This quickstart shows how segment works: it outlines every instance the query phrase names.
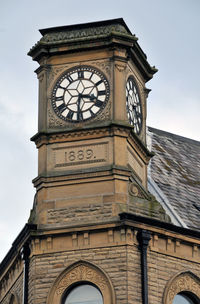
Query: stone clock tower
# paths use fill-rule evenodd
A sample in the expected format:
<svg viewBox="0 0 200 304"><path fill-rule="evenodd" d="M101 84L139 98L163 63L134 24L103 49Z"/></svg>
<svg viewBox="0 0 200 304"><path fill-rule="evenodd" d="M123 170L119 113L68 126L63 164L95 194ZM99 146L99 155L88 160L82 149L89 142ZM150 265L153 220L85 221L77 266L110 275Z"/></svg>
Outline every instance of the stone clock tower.
<svg viewBox="0 0 200 304"><path fill-rule="evenodd" d="M106 221L116 217L121 211L130 211L136 207L132 205L133 197L147 198L147 164L151 156L146 147L146 100L148 92L144 84L151 79L156 69L150 66L145 55L137 43L137 39L130 31L122 19L117 19L100 22L52 28L40 30L43 37L30 51L29 55L41 65L36 71L39 81L39 114L38 133L32 138L38 149L38 177L33 181L37 191L32 217L36 224L54 227L75 223Z"/></svg>
<svg viewBox="0 0 200 304"><path fill-rule="evenodd" d="M156 69L150 66L134 35L133 36L122 18L106 21L45 29L41 30L42 38L30 51L29 55L40 64L36 71L39 82L39 112L38 133L32 137L38 149L38 175L33 181L36 191L34 202L29 221L18 235L6 257L0 265L0 304L9 304L175 304L172 299L183 294L196 294L200 297L199 278L194 274L200 271L199 254L199 232L171 225L169 218L161 206L147 190L147 165L152 155L146 147L146 100L149 91L144 84L151 79ZM200 303L195 298L191 303Z"/></svg>

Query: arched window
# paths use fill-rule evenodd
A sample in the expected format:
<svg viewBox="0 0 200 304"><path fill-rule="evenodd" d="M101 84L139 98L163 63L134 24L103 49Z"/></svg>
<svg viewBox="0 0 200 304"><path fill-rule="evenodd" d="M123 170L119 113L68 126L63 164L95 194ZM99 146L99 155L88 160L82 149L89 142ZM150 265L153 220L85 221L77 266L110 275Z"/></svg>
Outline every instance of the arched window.
<svg viewBox="0 0 200 304"><path fill-rule="evenodd" d="M199 304L200 302L200 278L196 276L196 275L189 271L185 271L175 276L168 282L164 292L163 299L163 304Z"/></svg>
<svg viewBox="0 0 200 304"><path fill-rule="evenodd" d="M59 275L53 284L48 296L47 300L47 304L86 304L115 304L115 296L114 289L109 278L107 276L101 269L87 262L82 261L78 261L67 268Z"/></svg>
<svg viewBox="0 0 200 304"><path fill-rule="evenodd" d="M197 299L196 301L196 297L192 296L189 294L184 293L180 293L175 296L172 304L198 304Z"/></svg>
<svg viewBox="0 0 200 304"><path fill-rule="evenodd" d="M64 300L63 304L103 304L103 299L100 291L99 290L99 289L92 285L86 283L84 284L83 284L76 286L70 290Z"/></svg>

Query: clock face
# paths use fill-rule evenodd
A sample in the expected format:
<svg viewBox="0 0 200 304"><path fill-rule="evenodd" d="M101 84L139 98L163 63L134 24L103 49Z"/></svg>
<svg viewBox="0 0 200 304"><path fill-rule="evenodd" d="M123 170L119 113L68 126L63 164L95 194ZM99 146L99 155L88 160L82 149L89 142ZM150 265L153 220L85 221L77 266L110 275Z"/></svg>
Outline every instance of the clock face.
<svg viewBox="0 0 200 304"><path fill-rule="evenodd" d="M105 76L101 72L96 69L92 67L86 66L80 66L71 69L65 72L58 80L55 85L53 89L52 96L52 105L55 112L60 118L66 121L74 123L79 122L85 121L91 119L100 113L105 107L108 101L110 92L109 84Z"/></svg>
<svg viewBox="0 0 200 304"><path fill-rule="evenodd" d="M142 107L140 98L138 90L134 80L132 76L130 76L127 81L126 88L126 106L129 123L134 127L134 132L137 134L139 134L142 128Z"/></svg>

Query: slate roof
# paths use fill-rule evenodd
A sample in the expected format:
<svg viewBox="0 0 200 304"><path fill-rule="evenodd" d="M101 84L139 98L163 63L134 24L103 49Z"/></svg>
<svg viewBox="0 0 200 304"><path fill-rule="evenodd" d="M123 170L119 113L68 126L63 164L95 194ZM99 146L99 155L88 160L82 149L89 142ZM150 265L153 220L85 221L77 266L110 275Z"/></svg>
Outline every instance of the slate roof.
<svg viewBox="0 0 200 304"><path fill-rule="evenodd" d="M153 128L149 127L148 130L148 147L155 155L150 162L148 176L148 181L149 191L156 196L157 200L159 200L174 224L184 227L200 230L200 142L183 137Z"/></svg>

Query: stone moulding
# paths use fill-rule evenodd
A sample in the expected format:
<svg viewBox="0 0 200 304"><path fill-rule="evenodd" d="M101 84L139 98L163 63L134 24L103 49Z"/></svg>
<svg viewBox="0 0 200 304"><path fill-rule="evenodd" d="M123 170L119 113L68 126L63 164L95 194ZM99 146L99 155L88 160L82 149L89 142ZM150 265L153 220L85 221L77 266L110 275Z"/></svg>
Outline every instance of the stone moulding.
<svg viewBox="0 0 200 304"><path fill-rule="evenodd" d="M47 304L63 303L62 300L68 290L75 284L79 284L87 282L93 284L99 289L103 296L104 304L115 304L115 298L114 289L110 280L107 276L102 270L95 266L87 262L83 261L80 261L73 264L63 271L57 278L53 284L50 290L47 300Z"/></svg>
<svg viewBox="0 0 200 304"><path fill-rule="evenodd" d="M137 37L129 33L128 32L123 25L117 24L111 24L111 25L95 27L79 29L60 31L57 32L56 30L50 33L45 33L43 37L36 43L34 47L33 46L29 52L30 56L31 55L34 49L38 47L40 45L44 45L62 43L67 42L82 41L82 40L99 38L103 37L104 38L112 34L117 35L119 35L133 41L137 41Z"/></svg>
<svg viewBox="0 0 200 304"><path fill-rule="evenodd" d="M163 304L172 304L174 298L178 293L182 292L186 292L191 294L200 299L200 278L198 277L190 271L186 271L178 274L169 281L165 289L164 294L163 300Z"/></svg>

